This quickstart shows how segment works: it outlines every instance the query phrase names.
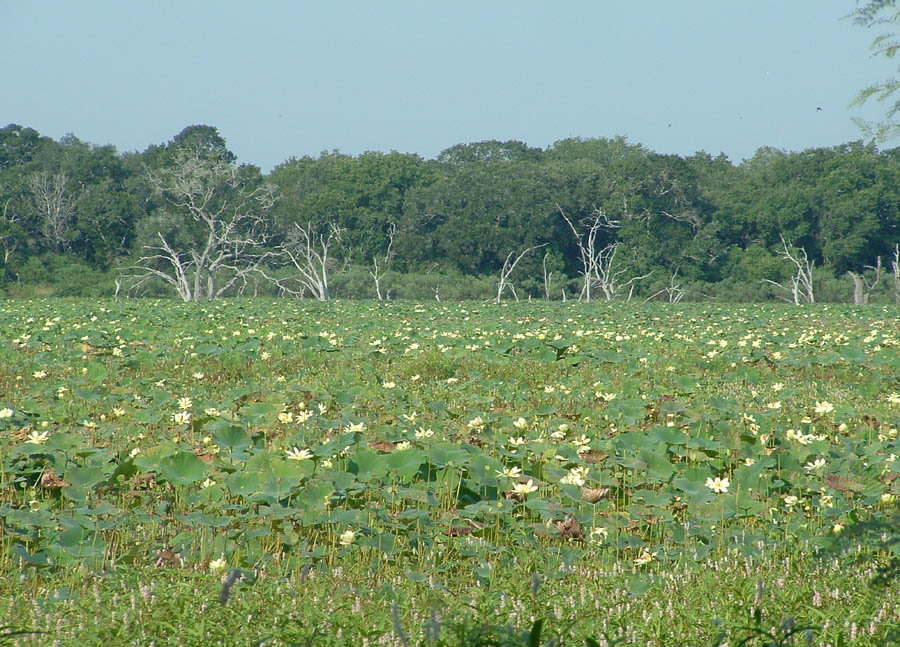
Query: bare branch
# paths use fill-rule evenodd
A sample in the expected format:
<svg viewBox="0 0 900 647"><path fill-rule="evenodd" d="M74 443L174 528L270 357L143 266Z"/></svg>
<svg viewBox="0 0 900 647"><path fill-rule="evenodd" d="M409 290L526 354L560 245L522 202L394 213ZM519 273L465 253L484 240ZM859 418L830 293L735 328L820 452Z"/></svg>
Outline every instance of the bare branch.
<svg viewBox="0 0 900 647"><path fill-rule="evenodd" d="M509 279L517 264L524 256L533 251L547 245L547 243L530 247L522 251L513 261L514 251L509 252L504 262L500 275L497 295L494 302L500 304L504 289L509 288L512 292L514 297L518 303L518 298L513 284Z"/></svg>
<svg viewBox="0 0 900 647"><path fill-rule="evenodd" d="M390 263L393 253L392 249L397 228L394 223L390 223L388 233L389 239L389 243L385 254L382 258L382 267L379 269L379 260L377 256L373 257L373 261L374 269L368 273L373 277L375 284L377 299L384 300L381 289L381 281L385 272L389 270Z"/></svg>
<svg viewBox="0 0 900 647"><path fill-rule="evenodd" d="M579 300L584 299L589 303L591 299L591 287L597 272L597 266L601 261L601 257L607 248L597 251L597 237L599 232L604 229L613 229L619 227L619 221L610 220L603 211L595 207L591 217L579 223L588 229L584 232L580 231L557 203L557 208L571 230L576 240L579 250L582 267L583 287Z"/></svg>
<svg viewBox="0 0 900 647"><path fill-rule="evenodd" d="M762 280L789 292L792 298L791 300L779 297L798 306L802 302L815 303L812 278L812 272L815 265L815 261L810 261L804 248L797 248L780 234L783 250L778 255L794 264L797 269L796 273L790 280L790 288L783 285L767 279Z"/></svg>
<svg viewBox="0 0 900 647"><path fill-rule="evenodd" d="M631 300L636 283L652 275L653 271L643 275L633 277L623 283L619 282L621 276L628 272L628 268L614 270L614 263L619 243L612 243L605 247L596 254L596 260L593 266L592 283L599 286L608 301L612 301L626 289L629 289L627 300Z"/></svg>
<svg viewBox="0 0 900 647"><path fill-rule="evenodd" d="M145 254L135 265L125 269L142 284L146 278L156 277L173 286L180 298L186 301L212 300L220 297L238 284L245 285L251 275L264 275L263 264L274 258L274 254L264 249L270 239L266 214L276 201L273 188L253 178L247 180L233 164L201 150L188 147L176 152L174 165L161 170L148 171L148 180L155 194L163 198L174 213L182 213L199 226L192 234L193 240L180 250L158 230L159 245L144 245Z"/></svg>
<svg viewBox="0 0 900 647"><path fill-rule="evenodd" d="M553 272L552 271L548 273L547 268L547 260L551 252L548 249L543 256L542 265L544 284L545 299L550 302L551 298L550 293L551 280Z"/></svg>
<svg viewBox="0 0 900 647"><path fill-rule="evenodd" d="M870 280L866 278L865 274L857 274L851 271L847 271L854 285L854 292L853 296L855 305L863 305L867 304L871 293L880 281L884 273L880 255L875 266L864 266L864 269L871 269L874 273L874 277Z"/></svg>
<svg viewBox="0 0 900 647"><path fill-rule="evenodd" d="M70 177L65 173L59 173L52 175L47 172L36 172L26 177L26 184L32 196L36 207L42 218L41 232L49 244L57 250L64 250L68 243L67 237L69 225L75 214L78 201L80 196L74 195L66 189Z"/></svg>
<svg viewBox="0 0 900 647"><path fill-rule="evenodd" d="M895 244L895 247L893 257L891 264L892 284L895 301L900 305L900 244Z"/></svg>
<svg viewBox="0 0 900 647"><path fill-rule="evenodd" d="M308 289L320 301L329 301L328 272L329 251L333 243L339 240L344 230L332 222L327 233L318 232L309 221L305 228L295 223L293 234L289 242L279 247L280 252L285 255L299 273L288 279L299 283L304 290ZM280 288L294 294L298 292L285 286L285 278L277 282Z"/></svg>
<svg viewBox="0 0 900 647"><path fill-rule="evenodd" d="M671 304L676 304L680 302L687 293L688 291L675 282L678 271L677 269L670 278L669 285L653 294L643 302L646 303L663 294L666 294L666 300Z"/></svg>

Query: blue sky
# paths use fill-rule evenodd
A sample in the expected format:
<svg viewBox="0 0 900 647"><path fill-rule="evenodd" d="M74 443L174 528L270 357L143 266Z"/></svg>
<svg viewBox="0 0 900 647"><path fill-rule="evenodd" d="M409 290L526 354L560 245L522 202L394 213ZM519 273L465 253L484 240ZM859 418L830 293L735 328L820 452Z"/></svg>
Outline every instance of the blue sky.
<svg viewBox="0 0 900 647"><path fill-rule="evenodd" d="M848 106L859 89L893 74L891 63L869 57L868 45L876 33L840 19L855 8L853 0L678 0L551 2L542 1L368 2L183 2L59 1L25 2L3 1L0 44L5 80L0 99L0 122L26 124L55 139L70 132L87 141L133 151L167 141L189 124L216 125L240 160L269 169L288 158L334 149L354 154L369 150L414 152L430 158L455 143L514 138L542 148L566 137L610 137L621 135L661 153L723 152L737 163L764 145L790 150L832 145L863 138L850 117L877 118L885 109L878 104L850 110Z"/></svg>

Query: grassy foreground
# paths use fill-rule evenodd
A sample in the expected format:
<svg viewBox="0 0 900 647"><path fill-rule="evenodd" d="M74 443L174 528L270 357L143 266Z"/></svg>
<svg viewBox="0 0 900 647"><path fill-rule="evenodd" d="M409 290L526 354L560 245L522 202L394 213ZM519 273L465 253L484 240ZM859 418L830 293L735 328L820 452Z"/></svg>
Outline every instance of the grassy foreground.
<svg viewBox="0 0 900 647"><path fill-rule="evenodd" d="M0 309L0 644L121 645L538 645L889 644L900 641L897 499L900 489L900 308L734 306L626 307L601 304L437 304L241 300L191 306L172 302L6 301Z"/></svg>

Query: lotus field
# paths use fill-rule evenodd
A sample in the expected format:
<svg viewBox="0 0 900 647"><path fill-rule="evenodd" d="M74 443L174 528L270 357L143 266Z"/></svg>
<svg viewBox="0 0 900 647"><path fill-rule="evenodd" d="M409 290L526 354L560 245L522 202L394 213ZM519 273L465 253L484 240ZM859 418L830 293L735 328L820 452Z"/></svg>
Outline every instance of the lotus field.
<svg viewBox="0 0 900 647"><path fill-rule="evenodd" d="M238 300L186 305L169 301L46 301L2 301L0 322L0 645L458 645L885 644L900 637L897 510L900 485L900 312L896 307L547 304L442 304Z"/></svg>

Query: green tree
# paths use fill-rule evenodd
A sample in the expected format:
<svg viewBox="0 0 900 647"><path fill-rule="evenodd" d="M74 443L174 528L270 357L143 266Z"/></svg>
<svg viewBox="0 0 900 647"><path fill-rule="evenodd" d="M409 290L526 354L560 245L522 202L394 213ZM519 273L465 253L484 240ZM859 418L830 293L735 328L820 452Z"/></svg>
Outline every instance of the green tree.
<svg viewBox="0 0 900 647"><path fill-rule="evenodd" d="M615 227L606 227L596 242L598 249L618 243L623 243L614 260L622 270L626 263L632 274L642 275L658 271L670 274L678 270L684 275L686 266L693 268L688 273L691 278L701 270L693 269L699 263L686 254L706 253L698 245L690 246L707 223L708 214L698 190L697 172L680 156L655 154L642 146L629 144L624 138L591 140L571 139L555 143L545 156L564 179L568 194L559 205L574 223L591 221L595 209L601 211ZM570 274L581 271L570 263L580 256L575 249L568 254ZM705 230L701 240L707 241L713 230Z"/></svg>
<svg viewBox="0 0 900 647"><path fill-rule="evenodd" d="M898 36L898 25L900 25L900 8L895 0L867 0L849 15L855 24L868 28L876 28L884 30L874 38L870 46L873 56L894 60L900 48L900 36ZM858 118L854 120L864 133L880 142L888 141L900 135L900 123L896 118L900 110L900 99L895 98L900 87L900 77L894 77L875 83L860 91L851 105L862 105L873 98L878 102L887 104L884 121L872 122Z"/></svg>
<svg viewBox="0 0 900 647"><path fill-rule="evenodd" d="M405 205L403 218L398 229L396 246L398 259L411 268L425 268L434 264L470 275L492 274L500 269L510 251L548 243L552 246L561 242L564 224L557 215L555 204L564 189L552 169L532 162L482 161L460 165L431 185L409 191ZM540 275L541 256L533 255L522 260L517 270L519 276Z"/></svg>
<svg viewBox="0 0 900 647"><path fill-rule="evenodd" d="M272 212L279 230L286 233L311 224L317 229L327 230L333 225L342 230L341 253L346 261L363 265L371 265L374 257L383 257L390 243L392 227L401 221L406 193L413 187L429 185L437 171L418 156L395 152L388 153L368 152L355 157L334 151L323 153L318 157L293 158L275 168L267 178L276 188L279 199Z"/></svg>
<svg viewBox="0 0 900 647"><path fill-rule="evenodd" d="M527 161L536 162L541 161L542 153L540 148L529 147L526 143L514 140L506 141L491 140L472 143L458 144L444 150L437 156L436 161L440 164L452 168L465 164L479 162Z"/></svg>

